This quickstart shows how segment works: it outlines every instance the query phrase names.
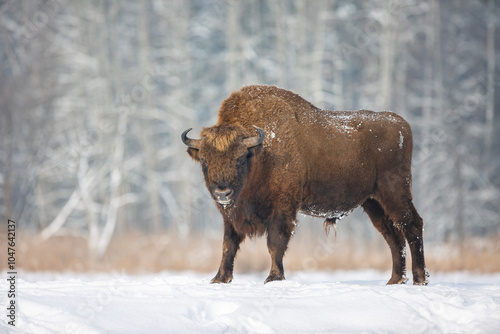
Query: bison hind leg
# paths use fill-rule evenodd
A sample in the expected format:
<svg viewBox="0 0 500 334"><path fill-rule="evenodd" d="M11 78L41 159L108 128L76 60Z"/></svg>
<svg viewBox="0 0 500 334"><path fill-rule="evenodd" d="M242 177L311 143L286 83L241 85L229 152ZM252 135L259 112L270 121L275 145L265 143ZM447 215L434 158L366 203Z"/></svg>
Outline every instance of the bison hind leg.
<svg viewBox="0 0 500 334"><path fill-rule="evenodd" d="M325 233L328 237L331 228L333 228L334 232L335 240L337 236L337 227L336 222L337 224L337 219L335 218L328 218L324 221L323 225Z"/></svg>
<svg viewBox="0 0 500 334"><path fill-rule="evenodd" d="M423 245L423 221L416 210L411 200L408 200L409 213L404 217L409 217L407 221L403 221L402 228L407 241L408 241L409 246L412 257L412 268L414 285L428 285L430 275L425 265Z"/></svg>
<svg viewBox="0 0 500 334"><path fill-rule="evenodd" d="M392 275L387 284L405 284L408 280L406 276L406 244L405 237L402 231L398 228L395 225L386 213L378 201L374 199L367 199L362 205L363 209L368 215L374 226L382 235L388 244L391 251L393 265L392 268Z"/></svg>
<svg viewBox="0 0 500 334"><path fill-rule="evenodd" d="M402 242L406 239L410 249L412 260L413 283L416 285L427 285L429 275L425 266L423 236L423 221L416 210L412 202L409 190L406 190L406 194L401 195L401 193L397 194L386 191L381 193L381 204L385 213L388 217L387 219L393 222L391 229L393 229L399 238L403 237Z"/></svg>

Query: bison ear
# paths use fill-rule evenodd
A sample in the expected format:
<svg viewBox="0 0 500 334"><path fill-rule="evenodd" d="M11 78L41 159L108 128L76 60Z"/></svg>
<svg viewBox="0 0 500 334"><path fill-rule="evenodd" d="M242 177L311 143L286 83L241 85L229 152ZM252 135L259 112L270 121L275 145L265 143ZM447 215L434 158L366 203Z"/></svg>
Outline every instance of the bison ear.
<svg viewBox="0 0 500 334"><path fill-rule="evenodd" d="M187 150L187 152L191 157L194 160L198 162L200 161L199 157L198 156L199 150L194 148L189 147Z"/></svg>

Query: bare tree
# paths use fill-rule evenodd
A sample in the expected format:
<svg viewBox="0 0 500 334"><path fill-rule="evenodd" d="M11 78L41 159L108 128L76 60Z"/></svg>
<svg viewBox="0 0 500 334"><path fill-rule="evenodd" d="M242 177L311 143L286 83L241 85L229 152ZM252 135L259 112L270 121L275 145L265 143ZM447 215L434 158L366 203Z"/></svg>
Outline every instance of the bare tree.
<svg viewBox="0 0 500 334"><path fill-rule="evenodd" d="M220 102L233 90L250 83L275 84L295 91L320 107L343 109L392 109L408 118L414 131L414 193L417 205L429 222L426 229L432 239L452 239L498 231L498 145L497 82L498 28L497 1L446 2L433 0L354 2L345 0L305 2L300 0L256 1L97 1L89 2L43 1L10 1L0 5L0 127L0 216L16 218L43 239L66 233L86 238L92 253L102 255L115 234L130 230L170 232L185 238L192 231L217 231L221 220L205 190L197 166L190 161L178 136L182 130L192 126L197 130L214 123Z"/></svg>

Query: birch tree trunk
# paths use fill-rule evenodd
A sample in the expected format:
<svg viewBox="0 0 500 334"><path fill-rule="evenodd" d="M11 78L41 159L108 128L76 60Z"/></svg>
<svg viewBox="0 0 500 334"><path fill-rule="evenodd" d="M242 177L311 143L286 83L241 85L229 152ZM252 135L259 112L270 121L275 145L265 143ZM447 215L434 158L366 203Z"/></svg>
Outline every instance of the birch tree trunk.
<svg viewBox="0 0 500 334"><path fill-rule="evenodd" d="M270 2L272 3L274 15L273 17L274 21L274 26L276 38L276 44L277 60L279 69L277 81L280 87L286 87L287 69L287 26L287 20L283 19L283 15L286 11L284 0L278 0Z"/></svg>
<svg viewBox="0 0 500 334"><path fill-rule="evenodd" d="M156 176L156 150L154 146L152 129L152 120L146 118L142 120L144 129L141 133L141 139L145 163L144 169L145 177L147 181L147 191L148 197L151 207L151 215L153 230L159 232L162 227L162 217L159 194L159 181ZM146 79L148 75L148 69L152 69L149 52L150 49L148 25L148 1L144 0L138 4L139 8L138 27L139 53L139 64L142 72L141 77ZM152 104L151 91L147 87L136 85L136 89L140 88L141 95L141 101L135 101L141 105L146 114L153 108Z"/></svg>
<svg viewBox="0 0 500 334"><path fill-rule="evenodd" d="M318 107L325 108L325 100L323 88L323 81L324 83L323 75L324 71L323 64L325 47L324 43L326 27L327 4L326 0L315 1L316 6L315 30L313 57L312 72L313 77L308 81L312 83L312 95L317 102L318 100Z"/></svg>
<svg viewBox="0 0 500 334"><path fill-rule="evenodd" d="M117 113L113 101L113 84L115 91L123 91L121 88L121 74L117 51L110 56L108 52L109 48L108 43L117 42L116 33L112 33L112 37L110 42L104 35L101 39L101 49L99 61L104 73L103 81L104 87L103 91L104 105L104 112L108 119L116 119L116 129L113 136L108 142L108 151L113 152L110 167L109 193L107 197L109 201L106 212L104 226L99 236L95 250L97 256L102 257L107 249L117 224L118 209L120 205L120 187L122 179L122 169L124 153L124 145L128 116L126 112ZM118 2L114 2L109 10L110 21L114 24L117 15L119 11L119 6ZM106 1L103 0L101 4L104 19L107 14ZM105 18L103 24L107 23ZM111 78L111 80L106 80L106 78ZM110 65L110 58L112 62Z"/></svg>
<svg viewBox="0 0 500 334"><path fill-rule="evenodd" d="M436 0L432 0L432 5L429 12L426 14L425 37L425 49L422 88L423 93L422 116L422 147L427 150L432 147L431 132L431 128L433 113L433 75L434 55L433 48L435 47L434 36L434 29L432 29L434 21L434 17L436 9ZM420 188L422 193L424 194L428 193L431 172L429 168L430 168L428 163L421 174L420 181Z"/></svg>
<svg viewBox="0 0 500 334"><path fill-rule="evenodd" d="M392 94L393 71L395 59L395 49L397 24L397 19L394 18L392 13L388 13L389 17L382 21L382 37L380 51L380 72L381 100L379 108L383 110L391 110L392 104L391 102Z"/></svg>
<svg viewBox="0 0 500 334"><path fill-rule="evenodd" d="M39 236L43 241L48 239L60 230L67 220L69 216L79 202L81 198L80 192L76 189L71 196L55 218L49 225L40 232Z"/></svg>
<svg viewBox="0 0 500 334"><path fill-rule="evenodd" d="M486 112L485 151L486 156L491 155L491 151L494 134L494 129L495 91L496 54L495 51L495 0L489 0L488 5L489 10L487 14L488 19L487 24L487 79Z"/></svg>
<svg viewBox="0 0 500 334"><path fill-rule="evenodd" d="M104 228L99 239L96 250L98 256L102 257L107 249L107 248L115 230L117 223L117 216L118 210L121 204L119 196L120 194L120 186L122 179L122 169L121 167L123 163L124 153L124 144L127 126L128 115L125 113L121 113L118 117L118 122L115 140L114 144L115 148L112 161L112 165L110 185L110 200L107 212Z"/></svg>
<svg viewBox="0 0 500 334"><path fill-rule="evenodd" d="M228 6L228 16L227 21L228 23L226 35L226 42L227 48L226 55L228 67L227 74L227 89L228 93L240 87L242 75L240 57L241 59L241 47L240 42L241 36L239 20L240 16L239 5L234 3Z"/></svg>
<svg viewBox="0 0 500 334"><path fill-rule="evenodd" d="M434 0L433 5L433 20L432 24L433 34L433 59L434 71L433 69L434 78L433 82L434 96L433 104L437 112L442 112L444 109L444 96L443 79L442 66L441 43L440 33L441 31L441 12L440 3L438 0Z"/></svg>
<svg viewBox="0 0 500 334"><path fill-rule="evenodd" d="M306 53L307 47L307 28L308 24L307 11L308 7L306 1L298 1L296 4L295 33L294 31L295 37L295 59L296 65L293 72L294 76L293 81L289 83L292 89L295 89L304 96L312 96L311 88L308 84L308 79L310 75L308 58Z"/></svg>

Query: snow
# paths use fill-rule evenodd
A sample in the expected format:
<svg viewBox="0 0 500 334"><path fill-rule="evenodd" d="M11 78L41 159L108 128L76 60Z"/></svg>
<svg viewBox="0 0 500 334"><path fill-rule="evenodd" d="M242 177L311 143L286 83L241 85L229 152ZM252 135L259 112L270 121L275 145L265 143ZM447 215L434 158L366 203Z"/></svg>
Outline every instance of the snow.
<svg viewBox="0 0 500 334"><path fill-rule="evenodd" d="M18 320L15 328L6 324L6 314L0 324L0 333L215 333L362 333L500 333L500 274L476 275L467 273L435 274L431 276L431 284L425 287L408 285L384 286L390 274L363 270L359 271L316 272L289 272L286 281L263 284L267 273L235 274L232 284L208 284L212 275L190 272L165 272L145 275L103 274L88 275L78 274L19 273L17 287ZM1 292L5 295L7 281L1 280ZM5 311L8 300L1 298L1 306Z"/></svg>
<svg viewBox="0 0 500 334"><path fill-rule="evenodd" d="M352 213L354 209L349 210L345 211L326 211L323 209L319 208L314 205L310 206L309 206L304 210L299 211L300 214L305 215L316 217L331 219L341 220L346 217L351 213Z"/></svg>
<svg viewBox="0 0 500 334"><path fill-rule="evenodd" d="M363 124L375 122L377 123L381 121L393 123L397 123L400 121L393 115L388 113L367 111L366 110L350 111L336 111L317 109L315 113L308 110L303 110L300 120L301 124L308 125L319 123L325 128L335 128L338 132L346 134L349 137L362 128ZM374 132L370 128L369 131Z"/></svg>

